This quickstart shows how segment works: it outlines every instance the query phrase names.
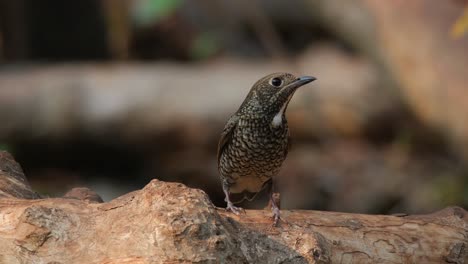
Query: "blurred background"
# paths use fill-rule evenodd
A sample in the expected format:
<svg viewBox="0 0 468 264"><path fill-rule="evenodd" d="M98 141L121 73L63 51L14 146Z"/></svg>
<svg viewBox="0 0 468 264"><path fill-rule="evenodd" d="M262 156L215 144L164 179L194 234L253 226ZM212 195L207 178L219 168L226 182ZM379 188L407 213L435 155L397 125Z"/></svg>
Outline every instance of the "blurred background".
<svg viewBox="0 0 468 264"><path fill-rule="evenodd" d="M22 166L34 189L46 196L60 196L74 186L88 186L107 200L143 187L152 179L181 182L205 190L216 206L225 206L217 172L216 148L220 133L229 116L236 111L253 83L264 75L279 71L316 76L319 80L299 90L293 98L287 113L293 140L292 149L276 182L282 194L282 208L329 210L365 213L426 213L451 205L468 206L468 0L416 0L412 1L332 0L237 0L87 0L73 1L51 0L0 0L0 149L10 151ZM250 208L262 208L267 203L264 197L255 202L241 205Z"/></svg>

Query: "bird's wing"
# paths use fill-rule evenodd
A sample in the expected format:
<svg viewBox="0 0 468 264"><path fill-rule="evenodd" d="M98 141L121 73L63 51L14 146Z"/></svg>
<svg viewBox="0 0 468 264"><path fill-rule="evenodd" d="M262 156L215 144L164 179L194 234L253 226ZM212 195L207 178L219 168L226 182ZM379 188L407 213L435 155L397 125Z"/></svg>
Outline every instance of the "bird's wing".
<svg viewBox="0 0 468 264"><path fill-rule="evenodd" d="M222 154L222 153L229 142L231 141L234 130L237 125L239 119L237 115L233 115L228 121L224 128L219 141L217 151L217 155L218 165L219 167L220 158Z"/></svg>

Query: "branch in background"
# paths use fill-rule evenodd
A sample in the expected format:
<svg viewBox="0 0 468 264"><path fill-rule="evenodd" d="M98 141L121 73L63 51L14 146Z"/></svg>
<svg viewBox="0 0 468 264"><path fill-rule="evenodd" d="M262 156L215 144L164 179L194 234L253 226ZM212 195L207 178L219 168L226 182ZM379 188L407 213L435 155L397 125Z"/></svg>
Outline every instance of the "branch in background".
<svg viewBox="0 0 468 264"><path fill-rule="evenodd" d="M0 138L6 142L40 137L45 138L68 138L80 133L95 137L97 133L104 136L121 134L126 136L122 140L140 139L146 135L154 135L166 131L187 131L203 123L210 123L201 127L209 133L197 133L196 137L202 140L217 138L224 122L243 98L255 80L269 73L290 69L288 65L268 60L254 63L225 58L214 63L193 66L173 63L104 65L92 64L29 67L0 72L0 118L2 122L0 129ZM376 87L381 87L374 66L364 59L358 59L333 48L321 45L302 55L296 63L301 66L300 72L322 76L319 86L301 91L302 95L292 101L289 111L290 123L296 133L307 137L324 134L360 133L367 122L385 111L401 111L399 99ZM343 83L343 79L354 80Z"/></svg>
<svg viewBox="0 0 468 264"><path fill-rule="evenodd" d="M258 5L257 1L242 0L237 2L241 5L241 10L247 13L246 14L247 21L249 22L257 35L260 41L271 58L288 62L289 58L288 53L281 39L277 30L273 24L271 20L264 11L261 6Z"/></svg>
<svg viewBox="0 0 468 264"><path fill-rule="evenodd" d="M28 39L28 31L26 13L26 4L25 0L10 1L6 0L0 0L0 59L21 61L27 59L29 54Z"/></svg>
<svg viewBox="0 0 468 264"><path fill-rule="evenodd" d="M122 0L103 0L101 4L105 13L105 17L107 22L108 44L109 48L114 59L124 60L129 58L129 52L131 35L130 24L130 19L129 10L130 6L128 1Z"/></svg>

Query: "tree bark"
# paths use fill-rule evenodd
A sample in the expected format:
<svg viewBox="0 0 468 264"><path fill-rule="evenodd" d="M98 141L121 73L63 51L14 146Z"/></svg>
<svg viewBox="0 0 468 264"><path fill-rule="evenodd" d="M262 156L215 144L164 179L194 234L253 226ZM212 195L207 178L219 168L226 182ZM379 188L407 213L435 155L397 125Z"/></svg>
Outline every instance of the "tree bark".
<svg viewBox="0 0 468 264"><path fill-rule="evenodd" d="M466 263L468 259L468 216L464 208L450 207L430 215L400 216L370 215L296 210L282 210L283 220L279 227L271 227L271 213L267 210L246 210L245 214L237 216L215 207L203 191L189 188L179 183L169 183L153 180L144 188L104 203L89 190L81 189L69 192L65 198L29 199L20 192L8 192L12 187L3 181L0 190L8 189L0 201L0 263L187 263L191 262L210 263ZM20 170L8 171L2 169L0 179L25 178ZM4 151L0 157L0 164L16 164ZM27 184L19 184L18 189L28 189Z"/></svg>

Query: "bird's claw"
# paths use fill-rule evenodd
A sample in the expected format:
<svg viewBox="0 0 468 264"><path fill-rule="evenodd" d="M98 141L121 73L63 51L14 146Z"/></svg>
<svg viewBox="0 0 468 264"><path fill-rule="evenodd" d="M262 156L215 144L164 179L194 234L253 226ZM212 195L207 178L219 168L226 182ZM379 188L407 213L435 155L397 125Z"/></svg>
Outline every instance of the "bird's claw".
<svg viewBox="0 0 468 264"><path fill-rule="evenodd" d="M279 208L275 207L273 207L272 210L273 214L272 216L273 222L272 227L277 227L279 222L280 219L281 221L280 212Z"/></svg>
<svg viewBox="0 0 468 264"><path fill-rule="evenodd" d="M226 209L226 211L230 211L237 215L241 215L239 214L243 213L245 214L245 210L243 208L234 206L232 203L228 203Z"/></svg>

